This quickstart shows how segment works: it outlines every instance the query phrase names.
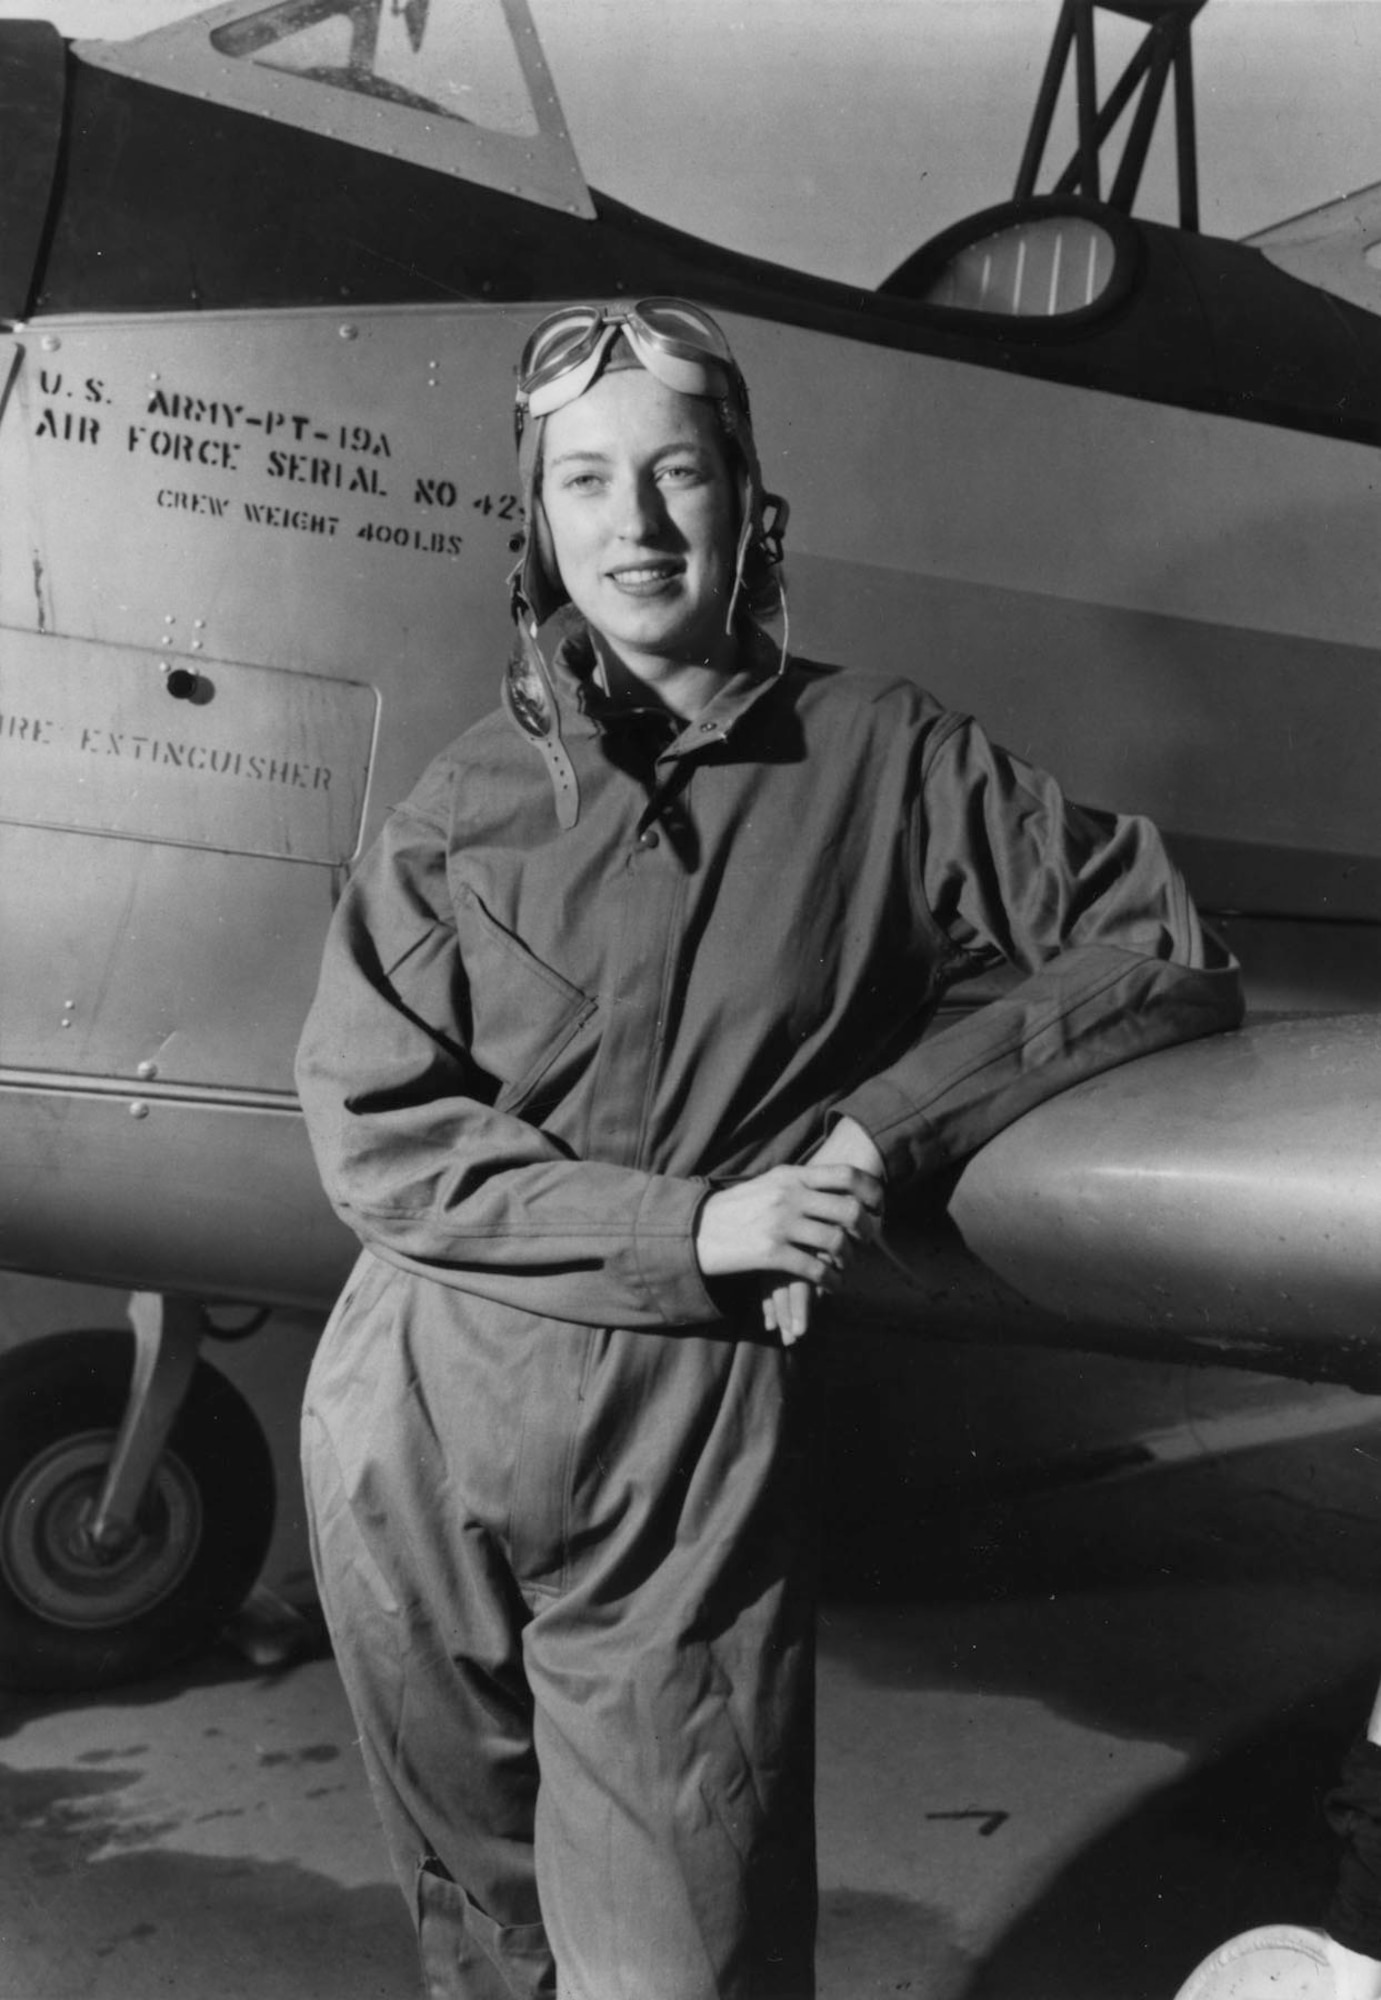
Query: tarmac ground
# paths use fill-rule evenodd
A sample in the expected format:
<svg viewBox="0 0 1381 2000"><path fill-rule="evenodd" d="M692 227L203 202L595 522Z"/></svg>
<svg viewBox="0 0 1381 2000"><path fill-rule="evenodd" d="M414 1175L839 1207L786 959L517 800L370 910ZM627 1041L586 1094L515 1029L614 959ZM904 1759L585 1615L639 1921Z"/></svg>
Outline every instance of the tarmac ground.
<svg viewBox="0 0 1381 2000"><path fill-rule="evenodd" d="M926 1488L923 1503L885 1538L855 1520L833 1545L821 1638L819 1813L822 1851L821 2000L912 1994L931 2000L1171 2000L1193 1965L1220 1940L1260 1923L1320 1921L1334 1865L1318 1804L1381 1676L1381 1406L1371 1398L1247 1382L1229 1383L1161 1448L1137 1477ZM403 2000L418 1990L409 1925L383 1857L335 1668L320 1639L292 1664L268 1669L245 1658L244 1635L157 1679L93 1697L6 1697L0 1713L0 2000ZM291 1457L296 1395L315 1331L306 1325L217 1354L259 1408L279 1462L282 1499L265 1584L311 1619L311 1586ZM0 1346L35 1300L0 1290ZM1141 1387L1149 1408L1167 1385L1149 1372Z"/></svg>

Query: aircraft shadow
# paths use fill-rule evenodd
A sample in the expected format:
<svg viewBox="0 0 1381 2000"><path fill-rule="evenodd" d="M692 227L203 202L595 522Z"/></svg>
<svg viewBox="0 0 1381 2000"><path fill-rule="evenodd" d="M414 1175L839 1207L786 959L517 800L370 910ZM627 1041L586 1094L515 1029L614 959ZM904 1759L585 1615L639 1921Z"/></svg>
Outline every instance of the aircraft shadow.
<svg viewBox="0 0 1381 2000"><path fill-rule="evenodd" d="M97 1691L39 1692L11 1692L0 1695L0 1742L32 1723L68 1711L98 1707L102 1709L138 1709L156 1707L190 1691L250 1682L271 1686L309 1662L329 1656L331 1648L324 1624L317 1613L306 1611L310 1629L307 1642L289 1658L273 1662L250 1658L229 1634L222 1636L211 1648L154 1676Z"/></svg>

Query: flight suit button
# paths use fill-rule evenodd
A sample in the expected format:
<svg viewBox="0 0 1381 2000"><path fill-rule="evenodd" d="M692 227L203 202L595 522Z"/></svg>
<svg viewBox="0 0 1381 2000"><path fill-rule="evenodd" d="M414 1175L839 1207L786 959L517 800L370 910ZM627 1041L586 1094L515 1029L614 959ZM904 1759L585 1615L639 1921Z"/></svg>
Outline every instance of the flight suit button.
<svg viewBox="0 0 1381 2000"><path fill-rule="evenodd" d="M640 835L637 843L640 848L647 850L655 850L660 844L660 833L654 828L649 828Z"/></svg>

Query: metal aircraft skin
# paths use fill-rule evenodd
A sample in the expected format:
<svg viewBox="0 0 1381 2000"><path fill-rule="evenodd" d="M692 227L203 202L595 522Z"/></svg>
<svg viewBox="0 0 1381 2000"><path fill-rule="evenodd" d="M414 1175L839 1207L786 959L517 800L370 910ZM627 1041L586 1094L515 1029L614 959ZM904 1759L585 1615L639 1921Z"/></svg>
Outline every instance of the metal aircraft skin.
<svg viewBox="0 0 1381 2000"><path fill-rule="evenodd" d="M689 294L722 316L751 386L768 481L790 497L791 644L807 655L915 677L1090 802L1154 816L1245 968L1253 1016L1244 1032L1114 1070L1025 1117L969 1164L948 1204L897 1217L898 1265L879 1264L862 1308L883 1324L1222 1361L1372 1384L1380 1323L1381 835L1375 808L1381 321L1365 302L1290 275L1261 250L1146 221L1083 193L1025 197L948 231L871 292L776 267L670 230L585 187L521 0L503 0L493 122L444 94L445 0L384 13L380 0L235 0L131 44L66 44L41 24L0 23L0 1158L0 1265L126 1287L167 1300L329 1305L355 1250L320 1193L291 1083L291 1058L342 873L433 753L494 704L509 637L503 580L518 519L510 418L512 357L543 308L567 298ZM157 1450L127 1411L118 1527Z"/></svg>

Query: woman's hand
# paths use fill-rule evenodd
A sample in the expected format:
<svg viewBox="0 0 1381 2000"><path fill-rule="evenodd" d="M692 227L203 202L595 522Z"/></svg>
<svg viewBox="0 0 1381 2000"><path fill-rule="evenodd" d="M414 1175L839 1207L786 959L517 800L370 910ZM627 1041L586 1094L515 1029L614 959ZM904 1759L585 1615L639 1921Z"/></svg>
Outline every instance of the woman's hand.
<svg viewBox="0 0 1381 2000"><path fill-rule="evenodd" d="M838 1286L857 1247L877 1235L883 1207L882 1177L843 1154L862 1155L865 1146L880 1170L882 1161L861 1127L844 1120L813 1160L803 1165L778 1167L710 1195L701 1208L694 1244L702 1272L708 1277L757 1272L788 1283L773 1283L764 1301L764 1322L790 1343L806 1330L813 1293ZM837 1142L843 1125L850 1125L852 1134Z"/></svg>
<svg viewBox="0 0 1381 2000"><path fill-rule="evenodd" d="M760 1272L795 1278L814 1287L836 1282L857 1244L870 1236L882 1206L881 1182L848 1164L812 1163L777 1167L711 1194L702 1205L695 1240L696 1255L706 1278Z"/></svg>
<svg viewBox="0 0 1381 2000"><path fill-rule="evenodd" d="M882 1187L885 1183L885 1167L882 1156L866 1129L845 1115L833 1127L812 1158L811 1164L845 1164L860 1169ZM791 1345L808 1330L815 1289L836 1289L837 1285L815 1288L799 1279L784 1285L767 1284L763 1294L763 1316L766 1329L778 1331L785 1345ZM881 1231L881 1207L874 1221L874 1236Z"/></svg>

